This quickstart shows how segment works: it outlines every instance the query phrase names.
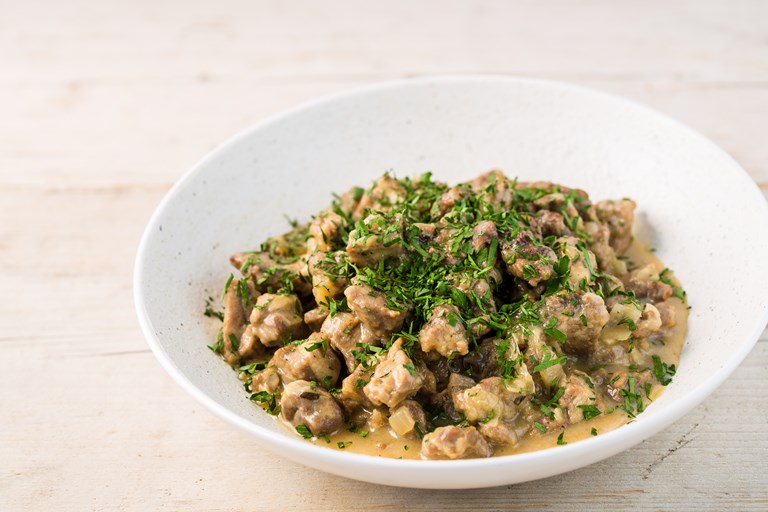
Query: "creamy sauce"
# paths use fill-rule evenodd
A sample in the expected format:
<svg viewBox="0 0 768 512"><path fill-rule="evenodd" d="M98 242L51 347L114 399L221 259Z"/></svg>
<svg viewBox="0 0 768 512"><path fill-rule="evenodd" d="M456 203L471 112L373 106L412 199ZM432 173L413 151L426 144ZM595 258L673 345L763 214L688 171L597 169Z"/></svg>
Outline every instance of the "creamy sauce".
<svg viewBox="0 0 768 512"><path fill-rule="evenodd" d="M421 441L414 433L399 438L386 423L375 431L364 425L356 432L351 432L345 429L327 438L314 438L310 441L317 445L357 453L391 458L420 459ZM575 442L591 437L593 427L598 435L615 429L627 423L630 419L624 411L616 408L611 414L605 414L544 433L532 428L522 437L517 445L496 447L494 456L529 452L557 446L558 436L563 432L563 441L567 443ZM673 296L667 301L675 307L676 322L669 335L665 336L663 344L650 344L649 354L658 355L664 362L677 365L684 345L687 330L688 312L687 304ZM637 267L649 264L655 264L660 272L665 266L643 243L635 240L625 255ZM660 396L666 387L654 382L649 393L651 402ZM681 285L673 275L666 274L676 286ZM293 433L293 427L284 424ZM646 399L646 406L651 406Z"/></svg>

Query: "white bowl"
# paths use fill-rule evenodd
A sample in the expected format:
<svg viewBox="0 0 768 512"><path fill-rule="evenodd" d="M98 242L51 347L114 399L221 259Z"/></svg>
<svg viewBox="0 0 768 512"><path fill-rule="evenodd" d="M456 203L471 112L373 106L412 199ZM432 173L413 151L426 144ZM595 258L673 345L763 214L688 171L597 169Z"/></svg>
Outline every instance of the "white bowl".
<svg viewBox="0 0 768 512"><path fill-rule="evenodd" d="M712 392L746 357L768 320L764 288L768 281L768 206L755 185L735 161L711 142L674 120L626 100L574 86L536 80L479 76L465 76L402 81L354 90L302 106L242 132L204 158L165 197L146 228L137 256L134 284L136 309L144 332L154 353L171 376L198 401L229 423L251 434L264 448L311 467L355 479L390 485L429 488L474 488L521 482L563 473L601 460L639 443L679 419ZM266 237L288 229L284 215L305 219L328 203L332 192L368 182L390 168L400 177L432 170L437 179L454 183L495 167L524 179L544 179L586 189L593 199L631 197L638 201L640 217L655 230L656 253L682 280L692 306L688 336L677 375L667 391L633 423L594 438L532 453L486 459L447 461L407 461L353 454L315 446L279 427L273 419L249 401L233 371L207 349L217 327L202 315L205 297L218 294L229 272L228 256L237 250L255 248Z"/></svg>

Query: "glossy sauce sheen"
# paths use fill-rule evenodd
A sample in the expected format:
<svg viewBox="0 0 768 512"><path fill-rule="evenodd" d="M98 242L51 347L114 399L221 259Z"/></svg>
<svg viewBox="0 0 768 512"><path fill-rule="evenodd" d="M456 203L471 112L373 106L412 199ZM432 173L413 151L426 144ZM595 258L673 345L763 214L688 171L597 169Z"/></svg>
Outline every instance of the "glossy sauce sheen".
<svg viewBox="0 0 768 512"><path fill-rule="evenodd" d="M353 432L344 429L327 438L313 438L309 441L317 445L362 454L392 458L413 459L420 459L421 440L412 433L404 437L397 437L386 422L381 428L369 431L367 425ZM616 408L611 414L605 414L545 433L532 429L522 437L516 446L497 446L493 456L530 452L556 446L559 433L564 432L563 441L567 443L579 441L592 436L592 428L596 429L598 435L615 429L627 423L630 419L625 412ZM674 297L667 300L675 306L676 322L669 335L664 338L664 344L651 344L650 354L659 356L662 361L677 365L684 345L688 318L688 307L682 300ZM625 254L637 267L652 263L657 265L660 271L665 265L643 244L636 239ZM665 390L664 386L654 382L650 392L651 404L646 399L646 406L651 406L653 401ZM679 286L677 279L672 275L670 280ZM293 433L294 428L281 422Z"/></svg>

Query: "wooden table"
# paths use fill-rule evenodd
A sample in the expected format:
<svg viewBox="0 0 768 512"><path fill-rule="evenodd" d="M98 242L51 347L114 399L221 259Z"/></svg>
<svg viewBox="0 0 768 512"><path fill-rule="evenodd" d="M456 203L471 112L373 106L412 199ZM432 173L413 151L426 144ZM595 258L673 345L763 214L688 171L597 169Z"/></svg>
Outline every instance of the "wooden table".
<svg viewBox="0 0 768 512"><path fill-rule="evenodd" d="M297 103L349 87L389 79L440 73L499 73L564 80L616 93L643 102L691 125L732 153L768 195L768 1L532 2L281 1L54 2L0 2L0 284L3 294L0 312L0 510L379 510L390 509L481 510L526 509L575 510L768 509L768 332L735 374L700 407L664 432L630 450L598 464L548 480L488 490L441 492L396 489L349 481L310 470L270 454L198 406L160 369L139 331L131 300L132 265L141 230L164 193L203 154L238 130Z"/></svg>

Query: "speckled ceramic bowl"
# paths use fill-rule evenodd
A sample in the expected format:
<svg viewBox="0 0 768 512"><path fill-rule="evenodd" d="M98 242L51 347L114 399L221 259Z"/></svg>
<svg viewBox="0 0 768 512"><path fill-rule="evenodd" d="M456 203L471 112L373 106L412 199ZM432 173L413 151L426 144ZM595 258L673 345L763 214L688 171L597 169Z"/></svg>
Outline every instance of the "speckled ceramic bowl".
<svg viewBox="0 0 768 512"><path fill-rule="evenodd" d="M139 249L135 271L135 302L143 331L161 364L195 399L229 423L251 434L264 448L317 469L360 480L399 486L456 489L515 483L545 477L579 468L620 452L663 429L695 407L733 372L751 349L768 319L764 290L768 275L763 256L768 253L768 206L755 185L736 162L714 144L674 120L623 99L569 85L535 80L480 76L401 81L354 90L302 106L242 132L204 158L166 196L149 223ZM205 298L218 292L230 270L227 256L288 228L283 215L305 219L328 203L331 192L366 183L390 168L400 177L432 170L438 180L453 182L469 178L494 167L524 179L543 179L583 188L595 199L632 196L646 225L652 226L655 240L648 240L685 285L692 307L688 337L677 376L664 395L632 424L587 440L532 453L478 460L438 461L403 461L341 452L309 444L281 428L249 400L232 371L206 348L217 327L201 314Z"/></svg>

